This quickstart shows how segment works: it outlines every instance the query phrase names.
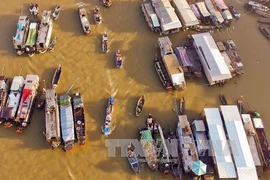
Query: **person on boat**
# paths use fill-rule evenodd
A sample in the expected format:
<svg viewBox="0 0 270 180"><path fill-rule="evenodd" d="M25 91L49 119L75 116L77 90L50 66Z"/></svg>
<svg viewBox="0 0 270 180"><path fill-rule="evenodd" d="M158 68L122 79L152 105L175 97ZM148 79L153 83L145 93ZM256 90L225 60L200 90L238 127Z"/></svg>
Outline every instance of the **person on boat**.
<svg viewBox="0 0 270 180"><path fill-rule="evenodd" d="M94 12L95 13L99 13L99 8L96 6L95 5Z"/></svg>
<svg viewBox="0 0 270 180"><path fill-rule="evenodd" d="M30 3L30 10L33 10L34 6L34 4L32 3Z"/></svg>
<svg viewBox="0 0 270 180"><path fill-rule="evenodd" d="M89 26L85 26L85 30L88 31L89 30Z"/></svg>

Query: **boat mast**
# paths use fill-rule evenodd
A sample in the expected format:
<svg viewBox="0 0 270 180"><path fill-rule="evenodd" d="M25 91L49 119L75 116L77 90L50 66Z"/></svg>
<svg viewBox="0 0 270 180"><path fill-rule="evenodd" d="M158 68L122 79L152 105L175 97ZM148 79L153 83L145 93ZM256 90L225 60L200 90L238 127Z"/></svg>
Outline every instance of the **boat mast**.
<svg viewBox="0 0 270 180"><path fill-rule="evenodd" d="M22 65L19 72L19 76L21 76L21 72L22 72L23 67Z"/></svg>
<svg viewBox="0 0 270 180"><path fill-rule="evenodd" d="M67 91L65 94L69 94L69 93L75 84L80 78L78 77L75 81Z"/></svg>

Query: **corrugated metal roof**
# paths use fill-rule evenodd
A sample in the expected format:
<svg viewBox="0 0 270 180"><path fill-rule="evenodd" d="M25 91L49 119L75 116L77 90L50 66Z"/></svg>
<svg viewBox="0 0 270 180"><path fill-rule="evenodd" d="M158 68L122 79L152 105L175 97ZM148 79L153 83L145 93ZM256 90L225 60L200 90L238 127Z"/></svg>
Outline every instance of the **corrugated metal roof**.
<svg viewBox="0 0 270 180"><path fill-rule="evenodd" d="M211 33L200 33L198 34L193 34L192 36L194 40L194 45L196 50L200 57L201 62L204 66L204 71L205 71L209 72L212 81L216 81L229 79L233 77L232 76L225 62L223 57L220 52L213 38L210 34Z"/></svg>
<svg viewBox="0 0 270 180"><path fill-rule="evenodd" d="M211 15L207 9L205 5L205 2L197 2L196 4L199 10L203 17L207 17L211 16Z"/></svg>
<svg viewBox="0 0 270 180"><path fill-rule="evenodd" d="M174 9L171 5L169 1L170 0L152 0L152 4L159 19L160 19L161 27L163 31L166 31L179 28L178 29L182 27L182 25L179 19L176 14Z"/></svg>
<svg viewBox="0 0 270 180"><path fill-rule="evenodd" d="M64 142L70 141L71 140L75 140L74 129L74 120L72 108L70 100L70 96L66 95L63 95L59 97L61 103L62 100L62 104L60 106L60 116L61 126L62 138Z"/></svg>
<svg viewBox="0 0 270 180"><path fill-rule="evenodd" d="M220 114L218 108L204 108L204 112L205 114L209 132L211 144L212 146L212 150L215 156L216 164L219 176L219 178L237 178L234 164L232 159L231 154L227 140L225 134L223 127L223 125Z"/></svg>
<svg viewBox="0 0 270 180"><path fill-rule="evenodd" d="M173 0L173 2L177 10L179 11L182 21L185 25L186 26L190 26L199 25L199 21L198 20L194 14L186 0Z"/></svg>
<svg viewBox="0 0 270 180"><path fill-rule="evenodd" d="M227 131L230 141L231 148L235 163L239 180L254 180L258 179L258 177L253 159L244 128L242 122L238 109L239 108L235 105L223 105L222 104L221 109L224 119Z"/></svg>
<svg viewBox="0 0 270 180"><path fill-rule="evenodd" d="M12 84L10 90L13 91L11 90L15 91L18 91L24 83L24 78L21 76L15 76L13 79Z"/></svg>

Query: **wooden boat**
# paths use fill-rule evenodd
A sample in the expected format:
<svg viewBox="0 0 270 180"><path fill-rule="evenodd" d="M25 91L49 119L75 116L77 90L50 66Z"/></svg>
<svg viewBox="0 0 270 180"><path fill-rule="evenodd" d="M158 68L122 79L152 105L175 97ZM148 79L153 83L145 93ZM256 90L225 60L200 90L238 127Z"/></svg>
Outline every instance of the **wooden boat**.
<svg viewBox="0 0 270 180"><path fill-rule="evenodd" d="M151 130L146 129L142 129L141 131L140 129L140 141L143 149L144 155L148 165L149 166L151 170L156 171L158 170L158 162L157 155L154 143L154 140L152 136Z"/></svg>
<svg viewBox="0 0 270 180"><path fill-rule="evenodd" d="M177 138L176 134L172 131L170 130L168 134L167 141L168 139L168 149L170 157L170 168L172 173L175 177L177 179L181 179L183 174L182 164L181 160L179 156L177 142Z"/></svg>
<svg viewBox="0 0 270 180"><path fill-rule="evenodd" d="M106 111L105 116L106 114L105 122L103 123L105 123L102 129L102 133L103 132L105 136L107 136L111 134L115 127L112 127L112 118L114 107L114 105L115 101L113 97L109 97L108 99Z"/></svg>
<svg viewBox="0 0 270 180"><path fill-rule="evenodd" d="M200 62L200 59L194 47L192 46L186 46L185 49L186 49L186 53L192 64L193 65L189 68L191 68L191 72L196 76L194 77L201 78L202 76L202 66Z"/></svg>
<svg viewBox="0 0 270 180"><path fill-rule="evenodd" d="M156 14L154 9L150 1L142 1L141 4L141 8L144 15L146 21L148 25L151 29L153 31L159 33L161 33L161 29L159 20L157 14Z"/></svg>
<svg viewBox="0 0 270 180"><path fill-rule="evenodd" d="M44 10L42 13L41 21L39 25L37 36L36 45L36 51L42 54L46 52L50 44L52 34L53 26L53 21L51 17L52 15L52 11L48 10Z"/></svg>
<svg viewBox="0 0 270 180"><path fill-rule="evenodd" d="M242 123L243 121L245 131L247 136L247 138L250 148L255 166L256 166L257 173L259 177L261 177L263 173L264 169L264 166L268 164L263 157L263 152L261 148L259 140L255 130L254 125L251 118L250 114L246 113L245 112L242 101L238 100L237 103L238 108L242 118Z"/></svg>
<svg viewBox="0 0 270 180"><path fill-rule="evenodd" d="M31 57L35 54L36 50L36 46L37 34L38 23L36 22L32 22L31 24L30 22L29 30L27 38L25 45L25 49L27 54L28 54L29 57Z"/></svg>
<svg viewBox="0 0 270 180"><path fill-rule="evenodd" d="M52 81L52 88L54 89L58 86L58 82L59 83L62 72L61 64L60 63L57 69L56 68Z"/></svg>
<svg viewBox="0 0 270 180"><path fill-rule="evenodd" d="M39 77L36 75L34 75L28 74L25 79L25 84L22 92L22 96L20 102L16 119L15 118L16 128L18 133L22 133L30 123L30 116L33 109L33 105L34 105L37 93L37 90L39 86Z"/></svg>
<svg viewBox="0 0 270 180"><path fill-rule="evenodd" d="M102 52L107 53L109 51L108 36L107 32L104 32L102 36Z"/></svg>
<svg viewBox="0 0 270 180"><path fill-rule="evenodd" d="M15 76L13 79L10 90L7 100L5 108L4 106L1 112L1 121L4 122L4 126L7 127L11 127L13 124L16 117L20 101L22 92L24 85L24 78L21 76Z"/></svg>
<svg viewBox="0 0 270 180"><path fill-rule="evenodd" d="M140 164L137 157L136 153L134 151L135 148L132 145L133 144L128 145L127 148L126 153L128 161L133 171L137 174L141 173L140 172Z"/></svg>
<svg viewBox="0 0 270 180"><path fill-rule="evenodd" d="M206 127L203 121L204 120L194 120L192 123L192 129L195 141L196 149L198 153L198 157L200 161L207 165L206 172L204 175L204 179L209 180L214 180L215 171L214 170L214 161L212 156L211 155L211 148L209 142L209 140L206 133Z"/></svg>
<svg viewBox="0 0 270 180"><path fill-rule="evenodd" d="M136 110L135 109L135 114L137 117L140 116L143 110L144 105L145 101L145 97L143 94L139 99L137 103Z"/></svg>
<svg viewBox="0 0 270 180"><path fill-rule="evenodd" d="M146 120L146 128L149 130L151 130L151 132L154 132L156 129L157 131L158 125L156 122L156 121L151 114L149 114L147 119Z"/></svg>
<svg viewBox="0 0 270 180"><path fill-rule="evenodd" d="M270 14L267 12L262 11L258 10L257 10L252 11L256 14L261 16L265 18L270 18Z"/></svg>
<svg viewBox="0 0 270 180"><path fill-rule="evenodd" d="M117 68L122 68L123 64L123 60L122 55L120 50L118 50L115 54L115 63Z"/></svg>
<svg viewBox="0 0 270 180"><path fill-rule="evenodd" d="M179 107L179 111L180 115L185 115L186 113L185 104L185 100L183 96L180 101Z"/></svg>
<svg viewBox="0 0 270 180"><path fill-rule="evenodd" d="M94 20L95 24L101 24L102 20L102 15L101 17L100 9L96 6L94 10Z"/></svg>
<svg viewBox="0 0 270 180"><path fill-rule="evenodd" d="M49 50L49 52L54 50L55 46L57 42L57 37L54 37L50 43L47 49L48 52Z"/></svg>
<svg viewBox="0 0 270 180"><path fill-rule="evenodd" d="M156 120L155 123L156 128L153 129L152 133L154 141L155 141L157 153L159 154L157 155L158 161L158 165L159 169L165 176L169 174L170 170L170 160L169 153L166 142L165 141L164 134L163 136L163 131L160 125Z"/></svg>
<svg viewBox="0 0 270 180"><path fill-rule="evenodd" d="M17 28L15 37L13 37L13 45L15 50L18 56L24 54L25 50L25 44L27 37L29 26L29 18L26 16L20 16L17 24Z"/></svg>
<svg viewBox="0 0 270 180"><path fill-rule="evenodd" d="M37 102L37 106L39 109L43 109L45 105L46 96L46 92L45 79L44 82L44 86L42 90L42 92L39 97Z"/></svg>
<svg viewBox="0 0 270 180"><path fill-rule="evenodd" d="M61 142L60 126L59 111L57 99L57 96L55 92L55 89L47 89L46 92L45 114L45 132L44 134L46 138L46 141L49 147L53 150L60 146Z"/></svg>
<svg viewBox="0 0 270 180"><path fill-rule="evenodd" d="M102 0L103 5L106 7L110 7L112 4L112 0Z"/></svg>
<svg viewBox="0 0 270 180"><path fill-rule="evenodd" d="M87 35L91 33L91 29L88 17L86 10L83 5L79 5L78 7L78 11L82 26L84 33Z"/></svg>
<svg viewBox="0 0 270 180"><path fill-rule="evenodd" d="M259 27L260 31L269 39L270 39L270 30L269 26L264 25L260 24Z"/></svg>
<svg viewBox="0 0 270 180"><path fill-rule="evenodd" d="M219 98L222 105L228 105L225 95L221 94L219 94Z"/></svg>
<svg viewBox="0 0 270 180"><path fill-rule="evenodd" d="M39 5L37 4L30 3L29 8L30 14L34 16L38 16L39 12Z"/></svg>
<svg viewBox="0 0 270 180"><path fill-rule="evenodd" d="M64 145L64 150L67 152L71 151L73 148L75 140L74 125L74 120L72 107L71 102L71 98L68 94L64 94L64 95L59 96L60 118L61 130L62 138Z"/></svg>
<svg viewBox="0 0 270 180"><path fill-rule="evenodd" d="M8 92L9 90L9 83L8 79L4 76L2 76L4 75L0 76L0 111L1 113L3 109L6 105ZM2 122L2 120L0 120L0 125Z"/></svg>
<svg viewBox="0 0 270 180"><path fill-rule="evenodd" d="M238 13L236 9L231 5L228 6L229 10L233 16L237 19L239 19L241 15L242 14Z"/></svg>
<svg viewBox="0 0 270 180"><path fill-rule="evenodd" d="M57 5L54 10L52 15L52 19L55 20L57 20L59 16L61 11L61 7L58 5Z"/></svg>
<svg viewBox="0 0 270 180"><path fill-rule="evenodd" d="M162 84L166 89L167 90L173 90L173 86L170 78L169 77L165 67L163 61L159 59L156 56L154 59L154 66L157 73Z"/></svg>
<svg viewBox="0 0 270 180"><path fill-rule="evenodd" d="M80 93L75 93L77 94L74 94L72 101L74 113L75 125L76 135L78 142L81 146L85 145L86 137L85 119L84 112L84 106L83 99Z"/></svg>
<svg viewBox="0 0 270 180"><path fill-rule="evenodd" d="M260 18L259 17L258 22L268 24L270 24L270 18Z"/></svg>

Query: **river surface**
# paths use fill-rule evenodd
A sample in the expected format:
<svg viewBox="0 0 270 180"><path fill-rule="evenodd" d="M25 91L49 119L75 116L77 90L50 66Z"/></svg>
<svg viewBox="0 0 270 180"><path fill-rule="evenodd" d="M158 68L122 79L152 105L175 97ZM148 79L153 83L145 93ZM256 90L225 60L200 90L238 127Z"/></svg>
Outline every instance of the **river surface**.
<svg viewBox="0 0 270 180"><path fill-rule="evenodd" d="M242 15L240 20L234 20L230 29L214 32L213 37L217 40L224 40L230 37L235 41L244 64L245 74L230 81L223 87L211 87L204 85L208 82L204 78L200 79L191 78L187 79L187 89L183 92L166 92L160 82L153 66L153 56L158 53L157 40L159 35L151 32L145 21L141 10L139 1L131 0L118 0L113 2L113 6L109 8L103 7L98 0L88 0L82 1L89 12L89 18L93 24L93 9L95 5L100 7L103 18L102 24L98 25L91 24L92 32L89 36L84 36L77 12L78 1L72 0L53 0L47 1L37 0L41 11L47 9L53 9L56 4L61 4L62 10L59 18L54 22L53 35L58 37L58 42L54 51L44 54L37 54L31 58L24 56L15 55L12 43L12 36L14 36L19 15L24 14L29 15L28 6L31 1L25 0L0 0L0 64L5 67L4 74L11 79L18 74L21 66L23 66L22 75L33 74L39 75L41 82L44 79L49 87L56 66L61 62L63 70L62 76L56 94L64 94L77 78L80 78L70 93L75 93L78 89L83 96L86 110L87 140L85 147L80 147L76 144L71 153L66 153L60 148L55 151L50 150L46 145L43 133L44 129L44 111L35 108L31 124L23 134L16 134L13 129L0 128L0 140L1 168L0 179L5 180L64 179L68 180L91 179L104 179L149 180L163 179L162 174L158 172L154 173L143 163L141 175L135 176L132 172L126 158L121 157L121 149L117 148L115 157L108 157L108 149L105 145L106 138L102 135L100 127L104 119L104 115L107 99L110 95L115 96L115 101L114 121L117 127L108 139L138 139L138 127L143 127L148 113L156 117L165 130L176 128L176 116L174 110L174 98L185 97L188 117L191 120L199 116L204 107L219 107L220 103L218 97L219 92L225 94L229 104L235 104L242 94L250 105L262 115L269 140L270 118L270 85L268 71L269 71L270 43L259 31L257 22L258 16L247 12L243 7L243 1L225 0L227 4L232 3ZM147 95L144 113L138 119L134 115L134 110L138 97L143 94ZM120 70L115 68L113 57L114 53L117 49L121 49L124 57L124 67ZM104 31L108 32L110 40L110 52L106 54L101 52L101 35ZM170 36L174 47L183 44L188 34L193 32L181 32ZM262 179L269 180L270 176L265 174ZM171 175L166 179L174 179Z"/></svg>

